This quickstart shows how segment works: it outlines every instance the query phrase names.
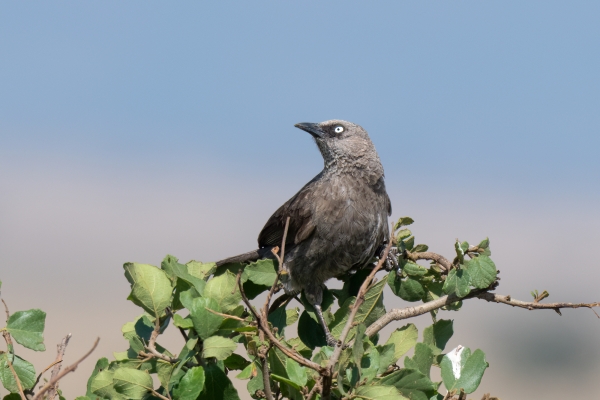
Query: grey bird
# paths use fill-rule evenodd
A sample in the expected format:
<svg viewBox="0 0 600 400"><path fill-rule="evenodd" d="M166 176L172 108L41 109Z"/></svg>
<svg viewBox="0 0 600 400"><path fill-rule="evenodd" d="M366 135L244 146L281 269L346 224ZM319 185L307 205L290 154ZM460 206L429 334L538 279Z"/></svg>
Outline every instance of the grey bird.
<svg viewBox="0 0 600 400"><path fill-rule="evenodd" d="M372 262L380 253L389 238L388 217L391 213L391 203L384 184L384 171L376 150L367 133L360 125L340 120L330 120L319 123L299 123L294 126L312 135L324 159L324 169L283 205L270 217L258 237L259 249L217 262L218 266L229 263L251 261L270 256L271 249L282 244L284 229L288 217L290 217L283 268L288 273L284 288L288 294L304 291L306 298L314 306L319 321L325 332L328 345L333 346L338 342L331 334L324 320L321 305L323 297L323 285L328 279L341 276L351 270L357 270Z"/></svg>

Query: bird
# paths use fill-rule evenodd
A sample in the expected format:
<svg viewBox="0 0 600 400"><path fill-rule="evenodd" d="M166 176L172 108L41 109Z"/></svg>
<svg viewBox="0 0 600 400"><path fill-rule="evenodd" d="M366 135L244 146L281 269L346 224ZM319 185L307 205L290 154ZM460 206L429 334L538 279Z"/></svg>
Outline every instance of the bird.
<svg viewBox="0 0 600 400"><path fill-rule="evenodd" d="M390 199L387 193L384 181L384 170L377 152L366 130L359 125L341 120L330 120L320 123L299 123L294 126L312 135L323 158L324 166L322 171L272 214L258 236L259 249L218 261L217 267L228 263L256 261L261 258L272 258L271 249L282 244L286 222L289 218L283 265L286 277L283 283L286 294L296 294L303 291L309 303L314 307L318 319L325 333L328 346L335 346L337 341L330 332L325 322L321 306L325 282L331 278L338 277L366 266L381 254L389 238L388 218L392 212Z"/></svg>

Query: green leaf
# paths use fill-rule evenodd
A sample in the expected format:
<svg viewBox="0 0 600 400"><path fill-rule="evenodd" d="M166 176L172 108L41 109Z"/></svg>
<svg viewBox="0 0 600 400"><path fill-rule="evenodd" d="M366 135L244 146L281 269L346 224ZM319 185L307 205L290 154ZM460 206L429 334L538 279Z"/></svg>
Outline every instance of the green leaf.
<svg viewBox="0 0 600 400"><path fill-rule="evenodd" d="M401 395L399 391L393 386L360 386L356 393L356 398L367 400L410 400L405 397Z"/></svg>
<svg viewBox="0 0 600 400"><path fill-rule="evenodd" d="M411 323L404 326L395 330L390 336L386 343L386 344L394 344L394 363L403 355L409 350L417 343L418 335L418 330L415 325Z"/></svg>
<svg viewBox="0 0 600 400"><path fill-rule="evenodd" d="M201 400L239 400L238 394L232 383L224 372L219 368L217 364L209 363L205 368L205 386L198 399Z"/></svg>
<svg viewBox="0 0 600 400"><path fill-rule="evenodd" d="M412 218L408 217L402 217L394 224L393 231L395 231L401 227L410 225L414 223L414 221Z"/></svg>
<svg viewBox="0 0 600 400"><path fill-rule="evenodd" d="M312 356L312 350L303 343L300 338L292 338L287 340L288 345L293 348L297 351L304 357L310 359Z"/></svg>
<svg viewBox="0 0 600 400"><path fill-rule="evenodd" d="M380 384L394 386L399 390L401 394L412 400L425 400L429 398L424 393L436 390L438 385L430 380L427 376L416 370L412 369L401 369L383 378L379 382Z"/></svg>
<svg viewBox="0 0 600 400"><path fill-rule="evenodd" d="M495 281L497 273L496 267L493 261L487 255L481 255L468 261L465 266L465 270L467 270L471 279L471 283L475 288L484 289L490 286Z"/></svg>
<svg viewBox="0 0 600 400"><path fill-rule="evenodd" d="M236 276L232 273L228 271L218 277L214 277L209 280L205 288L204 297L209 297L215 300L219 305L222 313L227 313L236 308L241 300L241 295L238 288L236 286Z"/></svg>
<svg viewBox="0 0 600 400"><path fill-rule="evenodd" d="M200 298L194 298L191 302L189 310L191 319L195 330L202 339L207 339L217 331L224 320L222 316L211 313L208 309L219 312L221 312L219 305L215 299L202 297Z"/></svg>
<svg viewBox="0 0 600 400"><path fill-rule="evenodd" d="M299 309L297 306L296 308L290 309L286 309L286 325L289 326L298 321L300 313L299 314Z"/></svg>
<svg viewBox="0 0 600 400"><path fill-rule="evenodd" d="M201 295L203 294L206 283L207 282L203 279L195 276L189 273L187 265L179 264L178 259L171 255L167 255L163 260L161 264L162 269L166 271L171 271L178 278L183 280L195 288L197 292Z"/></svg>
<svg viewBox="0 0 600 400"><path fill-rule="evenodd" d="M297 384L291 380L285 377L272 373L270 376L272 379L278 382L292 386L293 388L297 390L301 390L301 387Z"/></svg>
<svg viewBox="0 0 600 400"><path fill-rule="evenodd" d="M454 293L460 298L464 297L470 293L470 279L469 275L467 271L463 269L458 270L453 268L449 273L445 282L444 281L443 289L446 294L450 294Z"/></svg>
<svg viewBox="0 0 600 400"><path fill-rule="evenodd" d="M411 230L409 229L403 229L399 231L398 231L396 235L396 241L399 242L411 236L412 234Z"/></svg>
<svg viewBox="0 0 600 400"><path fill-rule="evenodd" d="M237 344L231 339L219 336L213 336L209 337L204 341L202 354L204 358L216 357L219 360L223 360L230 356L236 348Z"/></svg>
<svg viewBox="0 0 600 400"><path fill-rule="evenodd" d="M153 389L153 384L152 377L146 372L128 368L120 368L114 371L113 380L113 384L115 391L128 399L141 399L149 392Z"/></svg>
<svg viewBox="0 0 600 400"><path fill-rule="evenodd" d="M483 240L478 244L478 247L484 249L488 249L489 247L489 242L490 244L489 238L487 238Z"/></svg>
<svg viewBox="0 0 600 400"><path fill-rule="evenodd" d="M429 247L427 245L423 244L417 244L412 251L415 252L425 252L427 251Z"/></svg>
<svg viewBox="0 0 600 400"><path fill-rule="evenodd" d="M290 380L297 384L300 388L306 385L308 380L306 368L303 367L295 361L287 357L286 362L286 371Z"/></svg>
<svg viewBox="0 0 600 400"><path fill-rule="evenodd" d="M92 383L98 373L108 368L109 364L108 359L104 357L103 357L96 362L94 369L89 379L88 378L86 396L90 398L90 399L94 399L96 397L93 393L92 388L91 390ZM112 379L111 377L111 381L112 383Z"/></svg>
<svg viewBox="0 0 600 400"><path fill-rule="evenodd" d="M411 276L420 277L425 275L428 271L429 270L411 261L407 261L403 266L402 269L407 275Z"/></svg>
<svg viewBox="0 0 600 400"><path fill-rule="evenodd" d="M173 322L176 327L184 329L189 329L193 327L193 322L190 316L184 318L180 315L176 313L173 317Z"/></svg>
<svg viewBox="0 0 600 400"><path fill-rule="evenodd" d="M404 300L411 302L418 301L425 297L426 293L422 283L416 279L409 277L403 281L396 273L390 273L387 277L387 282L392 291L395 295L400 297ZM417 272L417 270L413 268L412 272ZM417 265L418 269L423 267ZM408 265L411 263L407 263L404 265ZM413 267L409 267L410 270ZM423 270L428 271L423 268Z"/></svg>
<svg viewBox="0 0 600 400"><path fill-rule="evenodd" d="M250 362L240 355L233 353L235 354L232 354L224 360L224 364L227 368L229 370L242 370L246 368L250 363Z"/></svg>
<svg viewBox="0 0 600 400"><path fill-rule="evenodd" d="M412 358L407 357L404 359L405 367L408 368L418 369L422 373L430 379L430 370L434 360L434 355L433 351L429 345L420 342L415 345L415 350L414 354ZM408 363L409 363L412 362L409 367Z"/></svg>
<svg viewBox="0 0 600 400"><path fill-rule="evenodd" d="M256 369L255 364L251 363L249 363L236 377L237 379L244 380L251 378Z"/></svg>
<svg viewBox="0 0 600 400"><path fill-rule="evenodd" d="M173 394L176 399L181 400L196 400L204 387L205 377L204 369L201 367L191 367L185 374L180 381L178 385L174 390Z"/></svg>
<svg viewBox="0 0 600 400"><path fill-rule="evenodd" d="M417 301L422 299L425 295L425 291L423 286L418 280L408 277L407 279L400 281L400 284L398 292L398 296L404 300L411 302Z"/></svg>
<svg viewBox="0 0 600 400"><path fill-rule="evenodd" d="M352 354L355 365L360 365L361 360L364 354L364 345L363 341L365 334L366 328L362 323L358 325L354 344L352 348Z"/></svg>
<svg viewBox="0 0 600 400"><path fill-rule="evenodd" d="M457 390L463 389L467 394L472 393L478 388L485 370L489 365L485 360L485 354L479 349L471 354L468 348L453 349L454 350L443 357L441 362L442 378L447 389L450 390L456 389Z"/></svg>
<svg viewBox="0 0 600 400"><path fill-rule="evenodd" d="M457 256L458 260L462 265L464 262L464 252L459 241L457 240L455 243L455 249Z"/></svg>
<svg viewBox="0 0 600 400"><path fill-rule="evenodd" d="M208 263L204 263L192 260L186 264L189 274L198 278L202 279L207 280L209 276L215 272L216 268L216 263L212 262Z"/></svg>
<svg viewBox="0 0 600 400"><path fill-rule="evenodd" d="M368 347L359 363L360 369L360 373L361 381L369 382L375 378L377 374L380 367L380 357L379 353L375 347L371 344L367 338L365 338L365 345Z"/></svg>
<svg viewBox="0 0 600 400"><path fill-rule="evenodd" d="M110 400L126 399L122 394L117 393L113 386L113 381L114 371L110 370L104 370L99 372L91 382L90 389L94 395L98 395L102 398L112 399ZM94 399L97 396L93 396Z"/></svg>
<svg viewBox="0 0 600 400"><path fill-rule="evenodd" d="M453 334L453 320L442 320L437 321L433 324L425 328L423 332L423 342L431 348L434 355L438 355L442 353L447 343Z"/></svg>
<svg viewBox="0 0 600 400"><path fill-rule="evenodd" d="M380 355L380 364L379 368L377 372L379 374L385 372L390 365L395 364L398 359L395 356L395 343L389 343L382 346L377 346L377 349Z"/></svg>
<svg viewBox="0 0 600 400"><path fill-rule="evenodd" d="M383 304L383 291L388 276L385 276L368 290L364 297L364 301L359 307L353 323L363 323L368 326L380 317L385 314L385 308ZM330 326L331 333L338 339L346 323L349 313L350 308L354 302L355 298L348 298L344 304L336 311L334 320ZM353 338L355 333L355 328L353 328L347 338L349 340Z"/></svg>
<svg viewBox="0 0 600 400"><path fill-rule="evenodd" d="M157 268L151 265L134 263L126 263L124 266L125 274L132 283L132 290L128 299L145 310L153 316L161 316L164 312L165 308L170 305L172 290L171 282L164 271Z"/></svg>
<svg viewBox="0 0 600 400"><path fill-rule="evenodd" d="M313 350L317 347L321 347L327 345L324 331L320 324L310 317L310 316L305 309L300 316L297 329L299 337L306 346L312 350Z"/></svg>
<svg viewBox="0 0 600 400"><path fill-rule="evenodd" d="M24 389L32 389L36 379L34 366L27 361L16 355L8 353L2 353L0 356L0 379L6 389L13 393L18 393L18 387L16 381L8 364L9 357L13 367Z"/></svg>
<svg viewBox="0 0 600 400"><path fill-rule="evenodd" d="M45 323L46 313L38 308L25 311L18 311L11 315L7 322L6 330L12 335L16 342L27 348L37 351L45 351L45 347L43 343L43 334Z"/></svg>
<svg viewBox="0 0 600 400"><path fill-rule="evenodd" d="M287 320L286 311L284 307L279 307L273 312L268 315L268 320L273 326L273 327L277 328L277 335L283 335Z"/></svg>
<svg viewBox="0 0 600 400"><path fill-rule="evenodd" d="M277 269L275 264L273 260L267 259L263 259L255 262L245 267L242 278L245 283L248 280L258 285L261 285L271 287L275 281L277 277Z"/></svg>

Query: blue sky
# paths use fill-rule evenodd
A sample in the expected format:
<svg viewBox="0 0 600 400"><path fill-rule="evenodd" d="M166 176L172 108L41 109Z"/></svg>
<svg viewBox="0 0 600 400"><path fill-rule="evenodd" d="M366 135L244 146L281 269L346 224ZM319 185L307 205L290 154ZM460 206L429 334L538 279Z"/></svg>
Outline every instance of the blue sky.
<svg viewBox="0 0 600 400"><path fill-rule="evenodd" d="M600 58L596 20L600 6L593 2L451 2L307 3L172 3L108 2L6 3L0 21L1 82L0 113L4 157L33 157L103 169L109 166L125 171L152 158L152 168L179 174L181 168L194 168L197 155L212 165L211 174L236 175L249 160L254 160L253 176L280 176L305 170L305 159L318 166L318 158L306 136L292 128L295 122L341 118L362 124L372 134L391 179L407 175L452 186L461 175L492 183L488 186L518 189L530 187L550 192L557 186L596 195L599 189L586 183L600 178L595 162L600 122Z"/></svg>
<svg viewBox="0 0 600 400"><path fill-rule="evenodd" d="M83 354L96 335L102 336L98 356L125 349L118 329L138 312L125 302L129 289L120 265L128 260L156 264L169 252L183 259L212 260L250 250L269 215L322 168L322 160L309 135L293 127L296 122L346 119L366 127L382 158L395 216L414 216L417 239L449 257L455 238L476 242L490 235L494 259L502 272L501 292L526 300L531 289L549 290L553 300L597 301L599 270L587 255L600 241L600 167L597 154L600 147L600 2L517 1L487 2L177 2L135 1L61 2L3 2L0 11L0 274L3 295L13 310L41 307L48 311L47 348L71 330L75 335L69 355ZM481 387L499 397L560 399L598 391L598 324L591 313L533 314L478 303L446 318L455 318L457 343L485 349L492 365ZM82 393L82 382L75 378L63 387L70 398ZM86 377L93 366L92 360L80 369ZM47 365L51 354L35 363Z"/></svg>

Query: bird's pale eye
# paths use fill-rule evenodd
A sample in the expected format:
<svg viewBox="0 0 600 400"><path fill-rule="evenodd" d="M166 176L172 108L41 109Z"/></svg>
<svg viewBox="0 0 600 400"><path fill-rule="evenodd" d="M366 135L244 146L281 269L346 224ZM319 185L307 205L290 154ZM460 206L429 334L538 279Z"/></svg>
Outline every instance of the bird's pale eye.
<svg viewBox="0 0 600 400"><path fill-rule="evenodd" d="M340 126L336 126L334 129L334 132L338 134L343 132L344 131L344 127Z"/></svg>

